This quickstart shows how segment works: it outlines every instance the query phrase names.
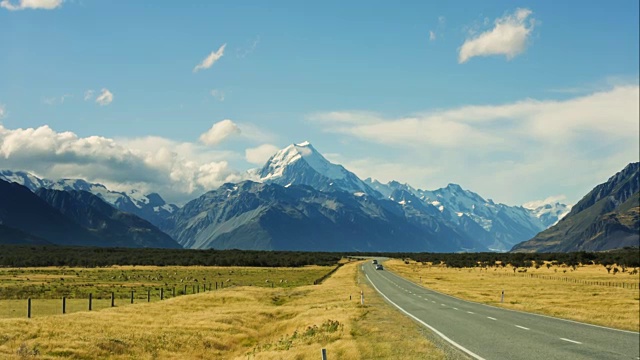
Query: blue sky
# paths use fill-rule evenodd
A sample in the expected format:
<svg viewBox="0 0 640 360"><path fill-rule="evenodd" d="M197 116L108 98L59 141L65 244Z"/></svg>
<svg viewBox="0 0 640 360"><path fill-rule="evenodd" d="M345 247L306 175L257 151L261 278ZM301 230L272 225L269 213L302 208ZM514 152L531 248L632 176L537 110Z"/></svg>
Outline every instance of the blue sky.
<svg viewBox="0 0 640 360"><path fill-rule="evenodd" d="M552 197L572 204L593 187L638 158L639 143L638 126L638 1L530 2L523 1L375 2L226 1L134 2L35 0L0 0L0 168L22 169L47 177L82 177L120 189L135 186L181 203L224 182L245 179L244 170L259 166L275 149L307 139L330 160L343 164L362 178L371 176L385 182L394 179L429 190L455 182L486 197L512 205Z"/></svg>

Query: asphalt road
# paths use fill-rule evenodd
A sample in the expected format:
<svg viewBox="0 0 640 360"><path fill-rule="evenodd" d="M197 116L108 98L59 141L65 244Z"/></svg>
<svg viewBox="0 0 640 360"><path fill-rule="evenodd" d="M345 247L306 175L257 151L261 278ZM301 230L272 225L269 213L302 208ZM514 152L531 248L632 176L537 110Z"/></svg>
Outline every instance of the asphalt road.
<svg viewBox="0 0 640 360"><path fill-rule="evenodd" d="M430 329L452 345L474 359L563 359L623 359L636 360L640 359L640 333L608 328L545 316L504 309L459 299L430 290L413 283L387 270L375 270L375 266L369 262L363 265L362 269L369 281L382 297L401 312Z"/></svg>

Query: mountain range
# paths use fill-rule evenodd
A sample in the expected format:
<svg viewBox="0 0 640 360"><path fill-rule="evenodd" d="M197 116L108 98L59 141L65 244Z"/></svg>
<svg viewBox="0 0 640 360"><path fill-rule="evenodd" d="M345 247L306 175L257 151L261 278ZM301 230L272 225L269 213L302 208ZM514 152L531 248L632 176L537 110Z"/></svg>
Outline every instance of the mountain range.
<svg viewBox="0 0 640 360"><path fill-rule="evenodd" d="M621 171L611 177L608 181L597 186L574 205L569 214L563 218L559 222L527 241L516 245L512 250L516 252L564 252L584 250L589 251L600 251L631 246L640 246L640 163L635 162L628 165Z"/></svg>
<svg viewBox="0 0 640 360"><path fill-rule="evenodd" d="M0 170L0 179L9 182L13 182L24 186L34 192L41 188L66 191L84 191L92 193L119 210L134 214L148 221L156 226L160 224L163 220L172 215L178 208L175 204L167 204L159 194L155 193L144 195L139 191L135 190L124 192L111 191L101 184L91 183L81 179L67 179L53 180L40 178L24 171L18 171Z"/></svg>
<svg viewBox="0 0 640 360"><path fill-rule="evenodd" d="M169 235L159 230L150 223L133 214L120 211L93 194L85 191L64 191L40 188L34 193L25 186L0 180L0 235L0 244L48 244L78 246L121 247L154 247L181 248Z"/></svg>
<svg viewBox="0 0 640 360"><path fill-rule="evenodd" d="M182 208L165 202L159 194L144 195L138 191L117 192L100 185L77 179L48 180L20 171L0 171L0 179L22 185L67 219L94 235L98 232L97 223L112 224L106 227L119 234L128 226L135 227L141 224L132 218L125 220L123 214L131 214L150 226L149 234L156 234L158 242L137 238L119 242L102 231L100 241L93 239L90 243L123 244L133 246L174 247L172 243L152 230L158 228L186 248L197 248L278 250L367 251L423 251L446 252L471 251L507 251L520 242L530 239L563 216L570 207L559 203L541 205L535 208L499 204L454 184L435 190L422 190L394 181L384 184L371 179L362 180L342 166L330 162L308 142L290 145L274 154L262 168L254 170L257 180L223 185L185 204ZM53 239L20 226L12 228L14 238L21 237L32 242L70 243L68 239ZM119 210L117 214L108 214L103 205ZM74 228L76 235L84 235L80 229Z"/></svg>

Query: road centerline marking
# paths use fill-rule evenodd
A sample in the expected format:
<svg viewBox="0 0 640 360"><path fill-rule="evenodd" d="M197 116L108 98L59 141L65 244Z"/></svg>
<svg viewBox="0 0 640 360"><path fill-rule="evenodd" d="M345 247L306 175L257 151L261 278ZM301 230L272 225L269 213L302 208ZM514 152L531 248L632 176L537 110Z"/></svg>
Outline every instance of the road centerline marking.
<svg viewBox="0 0 640 360"><path fill-rule="evenodd" d="M492 320L497 321L497 319L492 317L487 317L487 318Z"/></svg>
<svg viewBox="0 0 640 360"><path fill-rule="evenodd" d="M518 325L514 325L517 327L521 329L527 330L531 330L529 328Z"/></svg>
<svg viewBox="0 0 640 360"><path fill-rule="evenodd" d="M582 344L582 343L577 341L565 338L559 338L562 340L573 343L578 344Z"/></svg>
<svg viewBox="0 0 640 360"><path fill-rule="evenodd" d="M399 310L423 325L428 328L434 332L446 341L454 346L472 357L477 360L485 360L485 359L459 344L446 336L435 328L423 321L418 318L401 307L395 303L379 290L371 280L367 274L365 274L370 284L374 287L377 292L393 305L399 309Z"/></svg>
<svg viewBox="0 0 640 360"><path fill-rule="evenodd" d="M468 311L466 312L470 314L476 314L474 312Z"/></svg>

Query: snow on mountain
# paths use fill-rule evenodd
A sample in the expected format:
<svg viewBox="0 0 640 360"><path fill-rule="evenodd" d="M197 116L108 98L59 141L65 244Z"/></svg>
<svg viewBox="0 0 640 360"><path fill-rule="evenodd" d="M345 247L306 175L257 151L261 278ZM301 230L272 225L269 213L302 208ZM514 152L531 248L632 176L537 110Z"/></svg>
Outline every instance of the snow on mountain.
<svg viewBox="0 0 640 360"><path fill-rule="evenodd" d="M353 194L362 193L379 198L381 195L366 184L354 174L346 170L343 166L331 163L318 152L309 142L305 141L297 144L292 144L274 154L267 162L258 174L260 182L275 183L283 186L292 185L307 185L321 191L345 191Z"/></svg>
<svg viewBox="0 0 640 360"><path fill-rule="evenodd" d="M554 225L569 213L572 207L573 206L564 204L557 202L550 202L546 203L539 201L524 203L523 207L531 211L535 217L539 219L545 226L547 228Z"/></svg>
<svg viewBox="0 0 640 360"><path fill-rule="evenodd" d="M132 213L156 225L169 216L178 208L176 205L166 203L159 195L154 193L145 195L141 192L135 189L124 192L118 192L107 189L104 185L95 183L90 183L82 179L61 179L57 180L43 179L23 171L0 170L0 179L11 182L15 182L28 188L34 192L41 188L64 191L86 191L92 193L119 210Z"/></svg>
<svg viewBox="0 0 640 360"><path fill-rule="evenodd" d="M546 228L544 221L538 218L529 210L519 206L510 206L503 204L496 204L490 199L486 200L476 193L464 189L456 184L450 184L446 187L430 191L426 190L416 189L407 184L402 184L396 181L392 181L386 184L368 178L364 182L391 200L396 201L393 197L394 191L407 191L425 203L433 206L440 211L444 220L448 223L458 227L460 231L474 237L484 239L491 250L498 251L507 251L515 244L526 239L530 236L534 235ZM476 224L472 225L470 221Z"/></svg>

